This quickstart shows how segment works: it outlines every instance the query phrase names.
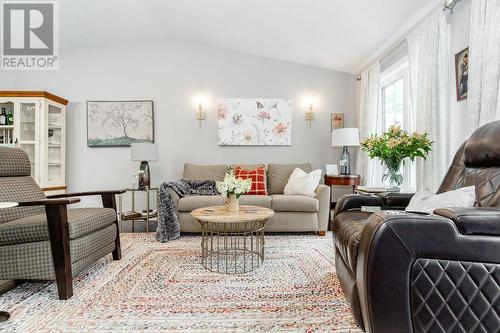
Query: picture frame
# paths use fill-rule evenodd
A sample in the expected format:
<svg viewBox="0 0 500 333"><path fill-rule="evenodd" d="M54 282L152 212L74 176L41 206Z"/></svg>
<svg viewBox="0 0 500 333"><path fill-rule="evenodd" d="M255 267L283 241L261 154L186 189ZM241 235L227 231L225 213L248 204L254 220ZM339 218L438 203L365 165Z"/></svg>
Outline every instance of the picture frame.
<svg viewBox="0 0 500 333"><path fill-rule="evenodd" d="M87 101L86 107L87 111L87 147L130 147L131 143L135 143L148 142L155 143L154 120L154 104L152 100L134 100L132 101Z"/></svg>
<svg viewBox="0 0 500 333"><path fill-rule="evenodd" d="M466 100L468 96L468 79L469 57L469 46L455 55L455 68L456 90L456 96L458 101Z"/></svg>
<svg viewBox="0 0 500 333"><path fill-rule="evenodd" d="M217 102L218 130L218 146L291 146L292 117L292 99L270 98L219 98Z"/></svg>
<svg viewBox="0 0 500 333"><path fill-rule="evenodd" d="M333 131L333 129L344 128L344 114L342 113L332 113L331 116L331 131Z"/></svg>

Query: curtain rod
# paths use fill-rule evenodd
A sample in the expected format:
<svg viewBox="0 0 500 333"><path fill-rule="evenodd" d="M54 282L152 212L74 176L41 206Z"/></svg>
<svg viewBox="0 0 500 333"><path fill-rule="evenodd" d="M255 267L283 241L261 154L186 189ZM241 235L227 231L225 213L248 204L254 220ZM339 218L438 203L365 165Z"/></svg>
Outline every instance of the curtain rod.
<svg viewBox="0 0 500 333"><path fill-rule="evenodd" d="M443 11L445 11L449 10L450 15L454 14L453 13L453 10L456 5L463 0L445 0L443 4Z"/></svg>

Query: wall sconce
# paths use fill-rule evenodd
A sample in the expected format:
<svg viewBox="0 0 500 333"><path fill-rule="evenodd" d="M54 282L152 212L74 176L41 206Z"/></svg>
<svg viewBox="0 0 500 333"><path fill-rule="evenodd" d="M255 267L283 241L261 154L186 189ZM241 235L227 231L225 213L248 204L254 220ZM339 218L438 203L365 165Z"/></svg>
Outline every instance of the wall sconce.
<svg viewBox="0 0 500 333"><path fill-rule="evenodd" d="M307 108L308 108L306 112L306 121L308 122L309 128L311 128L312 122L314 119L314 110L316 106L316 98L312 96L311 96L306 99Z"/></svg>
<svg viewBox="0 0 500 333"><path fill-rule="evenodd" d="M199 122L199 126L201 129L201 123L204 119L205 121L205 111L203 109L203 103L199 103L198 106L198 108L196 112L196 117Z"/></svg>
<svg viewBox="0 0 500 333"><path fill-rule="evenodd" d="M205 113L204 108L206 105L207 97L203 95L200 95L195 98L196 110L196 119L197 119L199 123L199 127L201 128L202 121L205 120Z"/></svg>

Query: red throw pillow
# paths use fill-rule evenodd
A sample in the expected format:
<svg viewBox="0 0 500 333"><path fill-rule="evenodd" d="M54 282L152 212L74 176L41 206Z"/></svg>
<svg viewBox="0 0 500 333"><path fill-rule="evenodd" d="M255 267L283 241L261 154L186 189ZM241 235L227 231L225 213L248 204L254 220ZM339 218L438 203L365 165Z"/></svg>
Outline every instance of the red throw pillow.
<svg viewBox="0 0 500 333"><path fill-rule="evenodd" d="M252 170L247 170L240 167L236 167L235 172L235 177L245 179L251 179L252 183L251 190L245 194L250 195L268 195L267 188L266 175L266 171L264 167L260 167L256 169Z"/></svg>

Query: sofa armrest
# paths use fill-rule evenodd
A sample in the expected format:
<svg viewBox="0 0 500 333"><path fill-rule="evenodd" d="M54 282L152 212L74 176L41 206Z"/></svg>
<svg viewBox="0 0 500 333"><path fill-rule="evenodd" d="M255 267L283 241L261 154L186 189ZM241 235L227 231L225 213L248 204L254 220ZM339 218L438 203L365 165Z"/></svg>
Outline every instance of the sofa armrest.
<svg viewBox="0 0 500 333"><path fill-rule="evenodd" d="M46 199L30 201L18 202L19 207L34 206L44 206L63 205L67 205L80 202L81 200L78 198L71 198L67 199L64 198L60 199Z"/></svg>
<svg viewBox="0 0 500 333"><path fill-rule="evenodd" d="M350 210L361 210L361 206L377 206L382 209L385 204L384 199L376 195L347 194L347 195L342 196L336 205L335 210L334 217L341 213Z"/></svg>
<svg viewBox="0 0 500 333"><path fill-rule="evenodd" d="M477 207L475 208L444 208L435 210L434 214L445 217L453 221L461 234L466 235L500 236L500 208L486 207Z"/></svg>
<svg viewBox="0 0 500 333"><path fill-rule="evenodd" d="M330 211L330 186L320 184L316 189L316 194L315 196L319 203L318 220L318 231L324 231L328 230L329 219Z"/></svg>
<svg viewBox="0 0 500 333"><path fill-rule="evenodd" d="M404 210L408 205L411 199L414 195L416 193L410 193L390 192L386 192L388 193L382 193L377 195L384 199L384 203L385 209L389 209Z"/></svg>
<svg viewBox="0 0 500 333"><path fill-rule="evenodd" d="M180 198L180 197L172 188L168 187L167 186L167 190L171 196L173 202L176 210L178 213L178 205Z"/></svg>
<svg viewBox="0 0 500 333"><path fill-rule="evenodd" d="M480 237L469 235L462 235L453 221L440 215L417 214L397 211L383 211L372 214L367 221L362 233L358 249L356 272L356 279L366 332L381 332L388 333L411 332L418 323L415 311L412 307L410 297L417 287L412 282L421 271L422 263L435 263L439 261L449 265L490 264L500 264L500 237Z"/></svg>
<svg viewBox="0 0 500 333"><path fill-rule="evenodd" d="M86 196L107 195L115 195L125 193L125 192L124 188L120 190L106 190L90 191L84 192L66 193L51 195L50 195L46 197L50 199L55 198L60 198L77 197Z"/></svg>
<svg viewBox="0 0 500 333"><path fill-rule="evenodd" d="M127 192L123 189L118 190L107 190L89 191L85 192L65 193L46 196L50 199L65 198L69 198L83 196L101 196L102 202L104 208L111 208L117 211L116 199L115 196Z"/></svg>

